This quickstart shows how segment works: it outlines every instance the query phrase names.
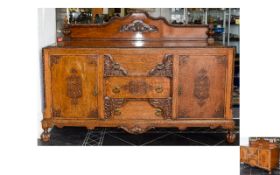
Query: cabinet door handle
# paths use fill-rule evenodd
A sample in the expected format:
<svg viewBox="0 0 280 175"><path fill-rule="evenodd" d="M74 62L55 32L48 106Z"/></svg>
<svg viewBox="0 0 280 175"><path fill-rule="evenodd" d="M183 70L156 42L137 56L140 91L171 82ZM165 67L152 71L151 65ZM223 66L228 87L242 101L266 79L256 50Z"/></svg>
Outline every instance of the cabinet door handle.
<svg viewBox="0 0 280 175"><path fill-rule="evenodd" d="M159 86L155 88L155 91L158 93L162 93L163 91L163 90L162 86Z"/></svg>
<svg viewBox="0 0 280 175"><path fill-rule="evenodd" d="M120 87L117 86L113 88L112 91L114 93L120 93Z"/></svg>
<svg viewBox="0 0 280 175"><path fill-rule="evenodd" d="M157 116L161 116L162 114L162 110L158 108L155 110L155 115Z"/></svg>
<svg viewBox="0 0 280 175"><path fill-rule="evenodd" d="M116 108L114 111L114 115L121 115L121 112L119 108Z"/></svg>

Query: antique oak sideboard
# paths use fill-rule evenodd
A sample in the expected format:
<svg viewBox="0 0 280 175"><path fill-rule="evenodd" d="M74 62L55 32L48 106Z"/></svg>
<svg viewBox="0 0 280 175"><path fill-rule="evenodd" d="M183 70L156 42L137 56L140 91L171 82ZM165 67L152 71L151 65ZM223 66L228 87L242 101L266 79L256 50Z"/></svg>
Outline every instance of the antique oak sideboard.
<svg viewBox="0 0 280 175"><path fill-rule="evenodd" d="M241 146L240 149L240 162L243 163L249 164L251 166L258 167L269 171L269 174L271 174L272 169L277 168L279 164L279 148L277 143L271 143L268 141L261 139L256 141L250 142L250 146Z"/></svg>
<svg viewBox="0 0 280 175"><path fill-rule="evenodd" d="M191 127L208 127L212 128L221 127L228 130L227 141L232 144L236 138L233 132L234 122L232 118L232 92L234 48L214 44L212 36L213 32L211 26L203 25L189 25L181 26L171 25L163 18L153 18L145 13L134 13L122 18L117 17L106 24L98 25L71 25L65 22L64 31L64 41L56 45L43 48L44 82L44 117L42 121L42 127L44 131L41 136L42 140L47 141L51 138L48 129L54 125L58 127L69 126L82 126L92 129L96 127L119 127L130 133L137 134L143 133L152 128L159 127L176 127L181 130Z"/></svg>

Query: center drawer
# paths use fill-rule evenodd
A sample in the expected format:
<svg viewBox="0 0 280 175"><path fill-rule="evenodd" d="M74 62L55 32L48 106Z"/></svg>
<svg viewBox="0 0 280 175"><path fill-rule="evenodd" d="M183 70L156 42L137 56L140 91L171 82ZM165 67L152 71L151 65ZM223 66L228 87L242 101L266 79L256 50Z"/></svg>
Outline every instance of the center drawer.
<svg viewBox="0 0 280 175"><path fill-rule="evenodd" d="M107 96L114 98L166 98L171 96L170 87L170 78L164 77L109 77L105 79L106 95Z"/></svg>

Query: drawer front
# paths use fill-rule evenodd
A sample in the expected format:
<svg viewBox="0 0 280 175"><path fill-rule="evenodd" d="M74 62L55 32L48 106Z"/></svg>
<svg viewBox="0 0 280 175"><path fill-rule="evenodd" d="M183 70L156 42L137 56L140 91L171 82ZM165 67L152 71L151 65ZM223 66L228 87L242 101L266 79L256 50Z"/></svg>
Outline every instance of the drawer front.
<svg viewBox="0 0 280 175"><path fill-rule="evenodd" d="M170 97L170 79L165 77L110 77L105 80L106 91L106 96L108 96L114 98L163 98Z"/></svg>
<svg viewBox="0 0 280 175"><path fill-rule="evenodd" d="M134 100L128 99L114 99L109 97L105 97L105 119L124 120L135 120L139 119L144 120L154 120L170 118L171 116L171 100L170 98L166 99L154 99L144 100L140 99L138 100L132 99Z"/></svg>
<svg viewBox="0 0 280 175"><path fill-rule="evenodd" d="M226 56L212 55L187 55L179 56L179 72L178 95L178 118L224 118L225 108L225 100L226 78L226 72L227 64L228 60Z"/></svg>
<svg viewBox="0 0 280 175"><path fill-rule="evenodd" d="M122 54L104 54L104 77L113 76L167 76L172 77L172 65L173 55L164 53L160 53L163 51L157 51L159 52L154 51L136 50L131 51L127 50L121 50Z"/></svg>

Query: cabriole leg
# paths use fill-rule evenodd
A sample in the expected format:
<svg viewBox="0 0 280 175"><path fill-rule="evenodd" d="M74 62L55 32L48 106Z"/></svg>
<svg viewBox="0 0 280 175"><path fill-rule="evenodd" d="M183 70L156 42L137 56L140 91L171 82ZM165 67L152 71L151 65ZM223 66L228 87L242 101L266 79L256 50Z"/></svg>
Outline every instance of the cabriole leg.
<svg viewBox="0 0 280 175"><path fill-rule="evenodd" d="M231 144L235 142L236 136L233 131L233 129L229 129L227 135L226 136L227 142Z"/></svg>

